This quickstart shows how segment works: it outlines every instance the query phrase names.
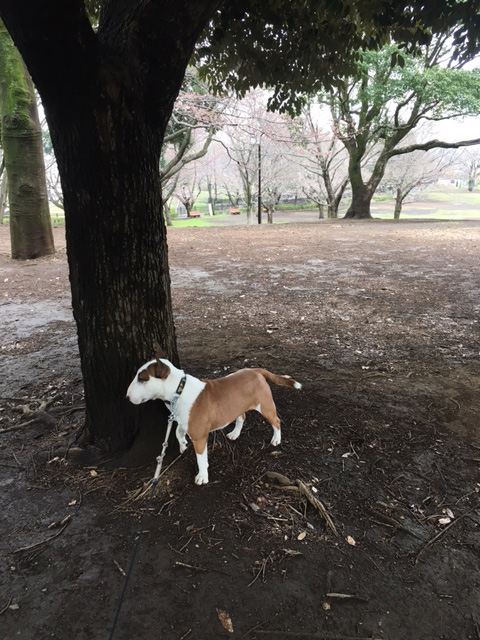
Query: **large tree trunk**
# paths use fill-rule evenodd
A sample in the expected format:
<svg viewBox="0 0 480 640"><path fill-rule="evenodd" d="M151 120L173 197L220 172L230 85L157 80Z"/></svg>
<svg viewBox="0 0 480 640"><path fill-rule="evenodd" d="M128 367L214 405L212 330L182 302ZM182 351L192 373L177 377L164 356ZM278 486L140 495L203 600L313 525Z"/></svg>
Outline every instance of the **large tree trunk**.
<svg viewBox="0 0 480 640"><path fill-rule="evenodd" d="M172 361L178 364L170 291L170 284L158 165L162 136L153 134L141 117L131 120L128 109L106 107L102 100L91 96L88 112L71 121L67 138L63 121L52 115L49 122L65 195L66 235L74 316L76 320L87 411L87 426L93 440L115 450L127 447L140 424L152 428L159 425L166 414L163 403L149 403L136 408L125 400L126 389L139 366L153 357L154 340L161 344ZM85 144L85 130L98 132ZM108 131L108 140L101 136L101 130Z"/></svg>
<svg viewBox="0 0 480 640"><path fill-rule="evenodd" d="M361 166L361 155L358 155L355 150L349 149L349 176L352 192L352 201L344 217L347 219L366 219L371 218L370 207L371 200L373 193L372 194L363 181Z"/></svg>
<svg viewBox="0 0 480 640"><path fill-rule="evenodd" d="M361 184L351 182L352 190L352 201L344 217L346 219L368 219L372 218L370 211L370 207L372 196L363 183Z"/></svg>
<svg viewBox="0 0 480 640"><path fill-rule="evenodd" d="M7 174L10 209L10 229L12 258L17 259L31 259L51 254L55 252L48 200L42 142L42 136L33 84L20 55L13 43L4 25L0 22L0 71L1 85L0 96L1 126L5 165Z"/></svg>
<svg viewBox="0 0 480 640"><path fill-rule="evenodd" d="M44 0L40 8L35 0L1 0L0 12L22 53L43 100L65 196L66 235L74 317L76 321L85 393L88 432L94 441L114 450L129 447L140 428L147 434L146 457L152 459L158 453L164 432L159 427L166 424L166 410L162 402L150 402L137 408L125 399L126 390L138 367L153 356L153 341L158 341L174 364L178 362L171 302L165 226L163 222L159 162L164 131L196 41L215 8L218 1L174 0L159 3L126 1L105 3L98 30L93 32L81 3ZM147 460L133 457L132 464Z"/></svg>

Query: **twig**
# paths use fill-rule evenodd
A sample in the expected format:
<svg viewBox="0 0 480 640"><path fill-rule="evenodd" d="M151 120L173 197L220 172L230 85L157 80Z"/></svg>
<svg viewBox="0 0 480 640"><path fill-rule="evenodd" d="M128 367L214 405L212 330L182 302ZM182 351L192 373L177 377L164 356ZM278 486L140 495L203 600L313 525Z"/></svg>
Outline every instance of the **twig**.
<svg viewBox="0 0 480 640"><path fill-rule="evenodd" d="M215 568L207 568L201 567L197 565L193 565L186 563L178 561L176 561L174 566L178 566L191 569L198 571L208 572L210 571L219 573L232 577L232 574L229 573Z"/></svg>
<svg viewBox="0 0 480 640"><path fill-rule="evenodd" d="M125 571L123 569L115 559L114 558L114 563L117 567L122 575L125 577L126 575Z"/></svg>
<svg viewBox="0 0 480 640"><path fill-rule="evenodd" d="M180 639L180 640L184 640L192 631L191 627Z"/></svg>
<svg viewBox="0 0 480 640"><path fill-rule="evenodd" d="M339 535L333 522L333 521L321 501L316 498L302 481L297 479L296 482L298 486L300 493L306 497L309 502L321 513L330 529L337 538Z"/></svg>
<svg viewBox="0 0 480 640"><path fill-rule="evenodd" d="M7 611L13 599L13 596L11 596L7 604L0 612L0 616L6 611Z"/></svg>
<svg viewBox="0 0 480 640"><path fill-rule="evenodd" d="M2 429L0 429L0 434L8 432L15 430L17 430L30 425L39 421L36 417L35 419L30 420L17 425Z"/></svg>
<svg viewBox="0 0 480 640"><path fill-rule="evenodd" d="M424 541L424 538L401 523L395 519L388 516L380 512L378 512L373 509L368 509L371 515L372 515L380 520L379 524L389 525L393 527L403 531L415 537L420 540Z"/></svg>
<svg viewBox="0 0 480 640"><path fill-rule="evenodd" d="M456 524L460 521L465 517L471 514L472 510L462 515L455 519L452 523L447 526L441 531L427 542L420 550L417 555L415 559L415 565L418 564L419 559L422 554L432 545L436 542Z"/></svg>
<svg viewBox="0 0 480 640"><path fill-rule="evenodd" d="M25 551L31 550L40 546L60 536L67 527L70 521L68 521L57 533L42 541L29 546L20 548L12 552L15 554Z"/></svg>
<svg viewBox="0 0 480 640"><path fill-rule="evenodd" d="M356 636L340 636L329 634L300 632L277 630L259 630L254 633L264 635L278 635L286 637L311 638L318 640L383 640L379 638L371 638Z"/></svg>

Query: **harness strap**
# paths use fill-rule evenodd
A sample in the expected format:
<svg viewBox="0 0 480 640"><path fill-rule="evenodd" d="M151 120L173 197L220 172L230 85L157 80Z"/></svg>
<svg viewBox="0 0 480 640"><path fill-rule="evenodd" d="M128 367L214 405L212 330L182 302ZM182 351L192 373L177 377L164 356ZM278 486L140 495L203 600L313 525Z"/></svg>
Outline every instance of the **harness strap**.
<svg viewBox="0 0 480 640"><path fill-rule="evenodd" d="M186 376L183 376L178 386L173 399L170 404L170 415L168 421L166 433L164 442L163 442L161 454L156 458L157 464L156 470L152 482L152 488L155 488L158 482L162 467L164 458L168 444L169 437L171 432L172 426L176 418L176 406L179 398L185 388L186 380Z"/></svg>

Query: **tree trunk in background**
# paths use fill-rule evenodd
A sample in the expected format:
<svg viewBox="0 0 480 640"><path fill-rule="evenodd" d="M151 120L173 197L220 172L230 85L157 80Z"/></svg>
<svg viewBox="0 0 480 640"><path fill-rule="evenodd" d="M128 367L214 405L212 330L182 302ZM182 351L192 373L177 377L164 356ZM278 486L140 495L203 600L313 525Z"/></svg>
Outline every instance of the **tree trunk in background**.
<svg viewBox="0 0 480 640"><path fill-rule="evenodd" d="M7 182L7 178L3 162L2 161L3 170L1 174L0 185L0 224L4 224L4 218L7 205L8 195Z"/></svg>
<svg viewBox="0 0 480 640"><path fill-rule="evenodd" d="M324 208L324 204L318 204L319 215L319 219L324 219L325 217Z"/></svg>
<svg viewBox="0 0 480 640"><path fill-rule="evenodd" d="M272 224L273 224L273 218L274 208L272 207L267 207L267 223Z"/></svg>
<svg viewBox="0 0 480 640"><path fill-rule="evenodd" d="M4 25L0 22L0 80L1 84L0 97L1 126L10 205L10 228L12 259L30 259L51 254L55 252L48 200L42 142L42 136L33 84L20 55L13 43Z"/></svg>
<svg viewBox="0 0 480 640"><path fill-rule="evenodd" d="M167 226L173 226L171 214L170 205L168 201L167 202L163 202L163 209L165 221Z"/></svg>
<svg viewBox="0 0 480 640"><path fill-rule="evenodd" d="M349 165L349 176L352 192L352 198L351 203L344 217L346 219L368 219L372 217L370 211L370 206L372 195L364 183L361 170L360 161L351 155Z"/></svg>
<svg viewBox="0 0 480 640"><path fill-rule="evenodd" d="M394 219L397 220L400 218L400 214L401 214L404 197L400 188L397 188L396 193L395 203L394 214Z"/></svg>
<svg viewBox="0 0 480 640"><path fill-rule="evenodd" d="M163 402L148 402L137 407L126 401L125 393L139 366L153 357L153 342L158 341L175 365L178 359L172 309L165 226L163 219L159 162L164 133L195 43L219 2L190 0L136 3L134 12L129 2L105 2L98 30L93 31L81 2L43 2L40 9L36 0L1 1L0 12L27 64L43 101L64 192L67 252L86 403L86 426L91 440L109 450L125 449L135 441L131 455L124 464L140 464L155 459L164 437L167 412Z"/></svg>

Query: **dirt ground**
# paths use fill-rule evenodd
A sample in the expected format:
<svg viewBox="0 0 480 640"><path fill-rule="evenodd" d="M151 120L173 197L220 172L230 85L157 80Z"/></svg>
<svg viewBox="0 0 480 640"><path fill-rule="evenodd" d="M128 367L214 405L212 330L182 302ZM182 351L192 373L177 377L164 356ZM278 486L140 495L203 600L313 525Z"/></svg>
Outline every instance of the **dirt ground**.
<svg viewBox="0 0 480 640"><path fill-rule="evenodd" d="M109 639L129 568L131 573L113 636L115 640L163 638L169 640L326 638L331 639L480 640L480 542L479 329L480 223L390 223L377 221L170 230L168 236L179 347L185 371L204 377L218 376L244 366L262 366L303 382L302 392L276 387L273 392L284 428L280 449L270 448L270 430L258 414L250 413L239 441L230 442L221 431L210 442L210 484L200 488L192 483L195 467L192 447L165 472L158 495L148 503L133 498L154 469L110 471L75 467L63 453L82 422L82 393L62 228L55 230L58 253L51 258L15 264L8 257L8 228L0 227L1 430L24 424L23 428L0 432L1 521L0 636L6 640ZM322 512L298 492L298 479L324 507ZM297 490L283 487L266 473L273 471L288 477ZM33 420L28 411L44 408L43 421Z"/></svg>

